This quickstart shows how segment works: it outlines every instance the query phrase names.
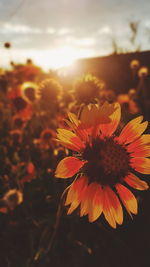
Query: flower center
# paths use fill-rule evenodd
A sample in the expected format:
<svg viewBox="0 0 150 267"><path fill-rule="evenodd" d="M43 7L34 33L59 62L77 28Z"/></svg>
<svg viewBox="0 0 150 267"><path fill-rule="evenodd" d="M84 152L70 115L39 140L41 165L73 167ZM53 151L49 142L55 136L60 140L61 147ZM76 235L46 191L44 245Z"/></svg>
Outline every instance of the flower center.
<svg viewBox="0 0 150 267"><path fill-rule="evenodd" d="M115 141L113 137L109 138L102 139L98 138L93 140L91 145L88 144L83 152L83 159L87 160L88 162L85 166L85 172L89 178L92 183L92 181L96 181L98 182L102 185L110 185L112 186L119 182L121 182L126 175L127 175L130 168L129 162L130 158L129 154L126 150L125 147L119 144Z"/></svg>
<svg viewBox="0 0 150 267"><path fill-rule="evenodd" d="M46 141L48 141L52 138L52 134L50 132L46 132L45 134L44 132L43 139Z"/></svg>
<svg viewBox="0 0 150 267"><path fill-rule="evenodd" d="M16 118L14 121L15 126L18 127L22 127L23 125L23 120L20 118Z"/></svg>

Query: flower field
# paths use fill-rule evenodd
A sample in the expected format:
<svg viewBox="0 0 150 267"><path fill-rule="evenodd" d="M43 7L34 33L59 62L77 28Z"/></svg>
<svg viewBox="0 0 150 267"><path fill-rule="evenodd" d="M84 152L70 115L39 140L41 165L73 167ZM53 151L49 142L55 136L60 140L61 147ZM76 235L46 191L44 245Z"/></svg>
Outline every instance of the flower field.
<svg viewBox="0 0 150 267"><path fill-rule="evenodd" d="M81 75L77 75L72 79L55 71L44 71L41 67L37 66L29 58L25 64L19 64L12 62L9 69L0 68L0 229L0 252L0 267L71 267L90 267L149 266L150 234L150 216L149 205L150 201L149 188L150 162L150 129L148 123L150 119L149 68L135 58L128 66L129 78L133 86L121 93L108 87L105 80L89 71ZM118 75L115 79L121 81ZM8 42L5 48L9 48Z"/></svg>

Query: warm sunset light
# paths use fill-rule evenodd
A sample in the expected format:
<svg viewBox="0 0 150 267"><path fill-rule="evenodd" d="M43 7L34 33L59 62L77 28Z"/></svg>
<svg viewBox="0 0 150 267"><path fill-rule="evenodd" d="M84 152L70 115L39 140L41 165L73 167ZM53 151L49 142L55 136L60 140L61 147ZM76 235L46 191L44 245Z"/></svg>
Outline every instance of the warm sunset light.
<svg viewBox="0 0 150 267"><path fill-rule="evenodd" d="M35 56L35 61L39 64L45 69L51 69L49 68L56 69L57 69L71 65L75 62L74 61L80 58L83 58L92 56L92 51L80 49L78 49L75 47L68 47L66 46L62 47L40 52L36 55Z"/></svg>
<svg viewBox="0 0 150 267"><path fill-rule="evenodd" d="M7 66L9 62L10 59L14 61L21 62L23 59L24 61L28 58L32 58L34 62L46 70L51 69L57 69L71 65L74 61L80 58L82 58L91 57L95 55L93 50L92 49L84 48L86 49L76 47L76 46L71 45L73 46L65 46L59 47L43 50L35 50L31 49L27 50L24 49L20 51L17 50L12 48L12 51L4 51L4 48L1 57L1 59L4 65Z"/></svg>
<svg viewBox="0 0 150 267"><path fill-rule="evenodd" d="M150 0L42 0L0 0L0 267L150 267L150 123Z"/></svg>
<svg viewBox="0 0 150 267"><path fill-rule="evenodd" d="M111 0L101 3L97 0L93 4L92 0L80 2L80 9L73 0L57 0L52 4L50 0L45 0L45 5L39 0L35 4L35 0L30 2L30 11L26 0L10 0L8 7L8 14L5 14L7 10L7 5L0 1L1 18L0 37L0 61L3 66L8 66L10 61L23 62L29 57L33 59L36 63L46 69L52 68L55 69L70 65L75 60L79 58L107 55L113 53L116 48L120 52L133 51L139 47L143 50L149 49L149 37L150 26L148 1L137 10L136 16L133 17L132 12L134 9L134 3L129 0L121 4L118 8L118 12L109 12L113 7L116 0ZM4 51L3 43L11 43L11 48ZM9 19L10 10L14 11ZM124 11L123 15L120 11L122 7ZM92 13L95 7L96 13ZM43 14L41 14L40 10L43 10ZM144 17L141 15L143 10ZM56 15L56 13L59 17L59 21ZM37 15L33 18L33 14ZM135 30L137 33L135 37Z"/></svg>

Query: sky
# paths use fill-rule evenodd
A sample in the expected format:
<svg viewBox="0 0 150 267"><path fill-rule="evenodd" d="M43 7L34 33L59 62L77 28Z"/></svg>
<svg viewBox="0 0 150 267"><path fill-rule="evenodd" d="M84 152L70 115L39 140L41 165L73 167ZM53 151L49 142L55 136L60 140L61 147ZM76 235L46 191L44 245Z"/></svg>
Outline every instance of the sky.
<svg viewBox="0 0 150 267"><path fill-rule="evenodd" d="M32 58L36 64L41 65L44 69L59 68L69 65L75 60L79 58L107 55L113 53L113 46L114 40L117 45L118 50L121 52L134 51L138 46L142 50L150 50L150 0L73 0L0 0L0 66L7 65L10 60L17 62L23 62L28 58ZM130 22L138 23L138 30L134 44L131 41L132 32L129 26ZM12 46L8 51L3 46L4 42L11 42Z"/></svg>

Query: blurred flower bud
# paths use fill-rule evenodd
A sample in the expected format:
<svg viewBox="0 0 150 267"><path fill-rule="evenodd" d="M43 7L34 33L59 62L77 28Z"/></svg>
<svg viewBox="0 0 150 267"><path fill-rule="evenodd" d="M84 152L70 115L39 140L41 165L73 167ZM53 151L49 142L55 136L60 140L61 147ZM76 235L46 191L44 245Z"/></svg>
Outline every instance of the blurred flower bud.
<svg viewBox="0 0 150 267"><path fill-rule="evenodd" d="M23 196L22 192L16 189L12 189L10 190L4 195L3 199L5 202L5 203L9 209L10 210L14 210L16 206L22 203L23 201Z"/></svg>
<svg viewBox="0 0 150 267"><path fill-rule="evenodd" d="M11 47L11 43L7 42L5 42L4 45L5 48L9 49Z"/></svg>
<svg viewBox="0 0 150 267"><path fill-rule="evenodd" d="M139 78L146 77L147 76L149 72L148 68L144 66L145 67L141 67L138 72L138 74Z"/></svg>
<svg viewBox="0 0 150 267"><path fill-rule="evenodd" d="M135 59L131 61L130 64L130 68L134 70L137 70L140 66L140 62L137 60Z"/></svg>

